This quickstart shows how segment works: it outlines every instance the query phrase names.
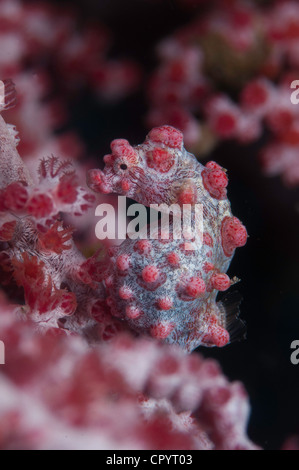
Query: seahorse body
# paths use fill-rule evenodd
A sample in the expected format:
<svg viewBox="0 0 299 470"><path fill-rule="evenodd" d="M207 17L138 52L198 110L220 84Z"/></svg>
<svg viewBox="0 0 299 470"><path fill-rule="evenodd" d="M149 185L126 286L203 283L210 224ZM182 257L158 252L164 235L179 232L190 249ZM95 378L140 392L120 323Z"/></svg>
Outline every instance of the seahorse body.
<svg viewBox="0 0 299 470"><path fill-rule="evenodd" d="M197 161L195 157L184 149L182 133L168 125L152 129L143 144L133 147L124 139L114 140L111 144L112 153L104 157L105 170L90 170L87 183L95 191L125 195L146 206L154 203L172 205L203 204L203 232L200 237L191 238L186 234L180 239L163 239L161 232L156 240L152 238L135 240L128 238L118 247L112 257L110 269L105 281L107 292L107 302L113 315L126 321L132 329L140 333L145 333L169 343L176 343L189 352L200 345L222 347L230 342L230 330L237 330L232 321L233 314L228 316L222 303L216 301L217 292L228 290L232 282L226 274L236 247L245 245L247 238L246 229L238 219L232 215L226 192L228 181L225 170L213 161L204 166Z"/></svg>

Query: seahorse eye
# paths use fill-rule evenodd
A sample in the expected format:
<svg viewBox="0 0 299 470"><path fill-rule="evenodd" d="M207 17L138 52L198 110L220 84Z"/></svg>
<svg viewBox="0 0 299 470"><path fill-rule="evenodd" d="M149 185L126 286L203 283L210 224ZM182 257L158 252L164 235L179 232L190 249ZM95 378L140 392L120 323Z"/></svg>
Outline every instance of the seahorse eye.
<svg viewBox="0 0 299 470"><path fill-rule="evenodd" d="M128 168L126 164L124 163L122 164L120 164L120 169L122 170L126 170Z"/></svg>

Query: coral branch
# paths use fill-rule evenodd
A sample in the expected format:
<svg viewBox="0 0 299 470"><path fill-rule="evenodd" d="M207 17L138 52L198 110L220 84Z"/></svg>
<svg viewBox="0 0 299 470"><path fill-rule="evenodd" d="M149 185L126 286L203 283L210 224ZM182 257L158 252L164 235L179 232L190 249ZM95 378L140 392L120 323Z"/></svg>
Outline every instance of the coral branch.
<svg viewBox="0 0 299 470"><path fill-rule="evenodd" d="M18 181L28 184L28 185L32 184L32 180L31 176L29 172L18 153L16 146L16 141L9 128L2 117L0 115L0 165L1 169L0 178L0 188L4 188L10 183Z"/></svg>

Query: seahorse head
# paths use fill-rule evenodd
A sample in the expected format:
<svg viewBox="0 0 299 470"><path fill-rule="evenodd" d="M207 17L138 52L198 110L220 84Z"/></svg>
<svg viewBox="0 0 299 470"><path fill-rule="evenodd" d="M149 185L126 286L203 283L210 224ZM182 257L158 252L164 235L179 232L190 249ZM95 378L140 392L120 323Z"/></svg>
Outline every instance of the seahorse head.
<svg viewBox="0 0 299 470"><path fill-rule="evenodd" d="M147 205L153 202L157 203L170 201L170 195L178 182L186 177L190 171L190 167L194 168L194 162L195 158L186 152L183 146L183 136L181 132L171 126L163 126L152 129L146 138L144 143L135 147L131 146L127 140L119 139L112 141L111 146L112 153L104 157L105 166L103 171L95 169L88 172L88 184L95 192L121 194L134 199L138 202Z"/></svg>

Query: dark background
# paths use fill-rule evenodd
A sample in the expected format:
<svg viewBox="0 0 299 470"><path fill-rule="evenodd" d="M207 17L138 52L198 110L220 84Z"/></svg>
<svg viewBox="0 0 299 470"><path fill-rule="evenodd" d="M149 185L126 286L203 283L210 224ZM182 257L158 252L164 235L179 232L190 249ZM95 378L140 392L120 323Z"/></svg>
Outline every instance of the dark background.
<svg viewBox="0 0 299 470"><path fill-rule="evenodd" d="M228 192L233 212L247 227L249 238L246 247L237 250L229 271L231 277L235 275L242 281L234 287L242 294L241 317L247 322L247 340L232 344L222 349L197 349L204 356L217 358L228 379L242 381L248 391L252 408L248 430L250 438L261 447L268 449L279 449L288 435L299 434L299 366L292 365L290 361L291 350L290 345L294 339L299 339L299 311L298 271L299 251L298 247L299 233L298 225L299 207L298 189L286 188L279 177L270 179L263 176L259 167L258 154L261 141L251 146L241 147L233 143L221 144L209 157L227 168L230 181ZM82 23L93 18L100 20L112 32L113 42L109 57L133 58L143 67L143 77L140 89L134 94L115 104L103 104L96 101L89 90L82 90L69 103L71 114L70 127L77 129L88 148L89 152L98 156L99 160L109 149L110 141L115 138L126 138L133 144L142 143L148 130L145 126L144 119L148 106L144 88L149 75L156 65L155 48L158 41L189 21L199 10L182 8L175 0L80 0L71 3L79 9Z"/></svg>

